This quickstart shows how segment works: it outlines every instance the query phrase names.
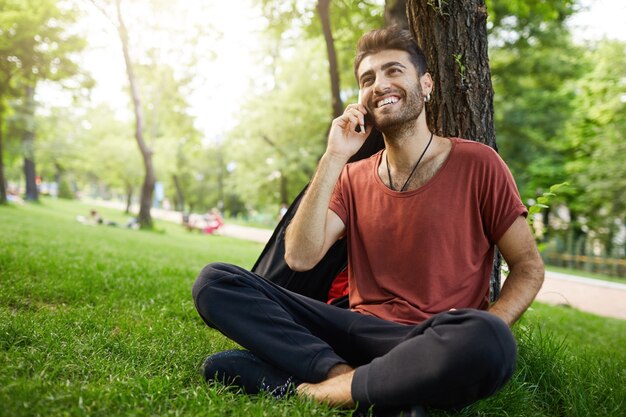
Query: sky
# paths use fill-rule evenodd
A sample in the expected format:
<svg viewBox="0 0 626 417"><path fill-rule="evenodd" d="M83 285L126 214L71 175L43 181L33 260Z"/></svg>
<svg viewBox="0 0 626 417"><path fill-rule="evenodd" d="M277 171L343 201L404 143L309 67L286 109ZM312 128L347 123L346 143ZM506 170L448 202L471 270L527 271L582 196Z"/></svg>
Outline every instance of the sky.
<svg viewBox="0 0 626 417"><path fill-rule="evenodd" d="M569 23L573 31L574 39L581 41L600 39L604 37L626 41L626 1L622 0L580 0L582 10L571 18Z"/></svg>
<svg viewBox="0 0 626 417"><path fill-rule="evenodd" d="M168 16L173 26L179 25L201 24L210 19L211 30L221 34L216 41L206 46L207 52L200 63L192 94L187 98L196 121L196 126L210 139L219 138L236 123L237 110L245 100L250 83L254 81L255 70L258 66L258 43L259 33L265 25L265 20L257 8L252 7L251 0L224 1L218 0L202 0L195 3L194 7L197 11L196 16ZM128 83L120 42L111 24L92 8L86 8L87 15L83 27L87 34L89 46L85 54L83 63L97 83L91 95L94 102L107 102L120 109L120 113L128 113L129 96L126 90ZM148 12L139 10L138 14L148 16ZM136 35L129 28L130 36ZM180 64L172 62L173 67ZM190 22L191 18L199 21Z"/></svg>
<svg viewBox="0 0 626 417"><path fill-rule="evenodd" d="M223 35L209 46L215 53L214 59L206 59L198 70L199 76L188 99L199 130L203 132L207 142L219 140L237 121L239 110L260 74L259 35L265 24L265 20L258 9L252 6L252 0L223 1L219 0L203 0L194 2L194 9L201 4L197 15L190 18L209 20L214 29ZM88 34L89 47L84 55L82 64L89 70L97 83L92 93L93 102L107 102L127 115L129 99L126 90L128 84L122 53L117 35L110 24L94 9L87 8L88 15L81 28ZM569 23L573 30L574 39L581 42L606 37L626 41L626 0L581 0L582 11L571 18ZM168 16L174 25L179 16ZM57 92L54 101L62 100L62 94ZM187 15L180 24L189 24ZM149 16L149 12L139 10L139 14ZM54 96L54 92L44 93L47 97Z"/></svg>

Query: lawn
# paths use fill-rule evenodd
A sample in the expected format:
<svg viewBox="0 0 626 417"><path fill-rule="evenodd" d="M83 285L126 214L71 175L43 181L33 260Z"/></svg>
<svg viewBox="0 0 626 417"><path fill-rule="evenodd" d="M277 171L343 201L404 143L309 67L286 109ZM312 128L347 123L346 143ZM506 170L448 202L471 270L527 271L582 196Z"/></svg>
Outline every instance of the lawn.
<svg viewBox="0 0 626 417"><path fill-rule="evenodd" d="M196 313L189 291L198 271L207 263L218 260L251 267L262 248L259 244L222 237L188 233L175 224L157 222L157 232L134 231L123 227L81 225L75 216L88 214L90 207L76 202L45 200L40 204L0 207L0 416L323 416L351 415L350 411L342 412L301 400L274 401L266 396L247 397L220 386L206 386L198 370L206 354L236 346L216 331L207 328ZM431 410L431 415L470 416L623 416L626 396L626 322L594 316L571 309L536 304L515 327L520 350L518 369L512 381L497 395L454 414ZM127 218L116 210L98 209L104 217L123 225Z"/></svg>

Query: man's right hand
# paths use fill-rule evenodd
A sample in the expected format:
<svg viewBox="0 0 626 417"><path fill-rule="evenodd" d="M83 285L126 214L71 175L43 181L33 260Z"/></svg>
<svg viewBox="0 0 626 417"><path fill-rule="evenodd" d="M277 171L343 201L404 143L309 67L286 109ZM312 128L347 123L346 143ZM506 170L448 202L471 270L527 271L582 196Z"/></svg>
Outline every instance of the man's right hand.
<svg viewBox="0 0 626 417"><path fill-rule="evenodd" d="M346 161L359 150L371 132L372 128L371 124L367 124L365 133L360 131L360 126L365 125L365 116L367 113L366 107L361 104L349 104L342 115L333 120L329 134L327 149L327 154L335 158L341 159Z"/></svg>
<svg viewBox="0 0 626 417"><path fill-rule="evenodd" d="M320 160L317 170L293 218L286 231L285 240L285 259L290 268L296 271L304 271L312 268L320 261L332 244L344 234L345 226L343 222L336 213L329 209L329 203L336 183L346 163L361 147L371 132L373 126L366 126L365 132L357 131L357 126L363 125L367 111L362 104L350 104L341 116L333 120L329 134L327 150Z"/></svg>

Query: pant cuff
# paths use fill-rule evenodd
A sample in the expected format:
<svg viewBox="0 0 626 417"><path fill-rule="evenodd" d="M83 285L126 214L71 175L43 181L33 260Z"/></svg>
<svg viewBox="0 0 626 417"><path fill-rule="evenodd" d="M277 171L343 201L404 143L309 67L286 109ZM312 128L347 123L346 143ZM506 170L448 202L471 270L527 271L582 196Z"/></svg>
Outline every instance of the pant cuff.
<svg viewBox="0 0 626 417"><path fill-rule="evenodd" d="M368 389L367 384L369 374L370 366L369 364L356 368L353 377L351 387L352 398L354 402L358 404L358 408L361 410L367 410L372 403L369 397Z"/></svg>
<svg viewBox="0 0 626 417"><path fill-rule="evenodd" d="M339 357L335 352L330 349L326 349L321 351L311 360L308 372L307 382L317 383L326 380L329 371L333 367L339 364L344 364L347 362Z"/></svg>

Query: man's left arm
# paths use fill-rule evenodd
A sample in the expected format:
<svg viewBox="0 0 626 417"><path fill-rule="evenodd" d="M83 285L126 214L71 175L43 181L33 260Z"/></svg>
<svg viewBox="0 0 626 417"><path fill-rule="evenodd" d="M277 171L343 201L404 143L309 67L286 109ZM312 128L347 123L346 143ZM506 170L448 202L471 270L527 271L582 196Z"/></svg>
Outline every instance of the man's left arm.
<svg viewBox="0 0 626 417"><path fill-rule="evenodd" d="M523 216L519 216L504 234L497 243L498 247L509 267L509 274L504 283L498 300L488 308L490 312L500 317L510 326L523 314L533 301L542 285L544 278L544 266L528 224Z"/></svg>

